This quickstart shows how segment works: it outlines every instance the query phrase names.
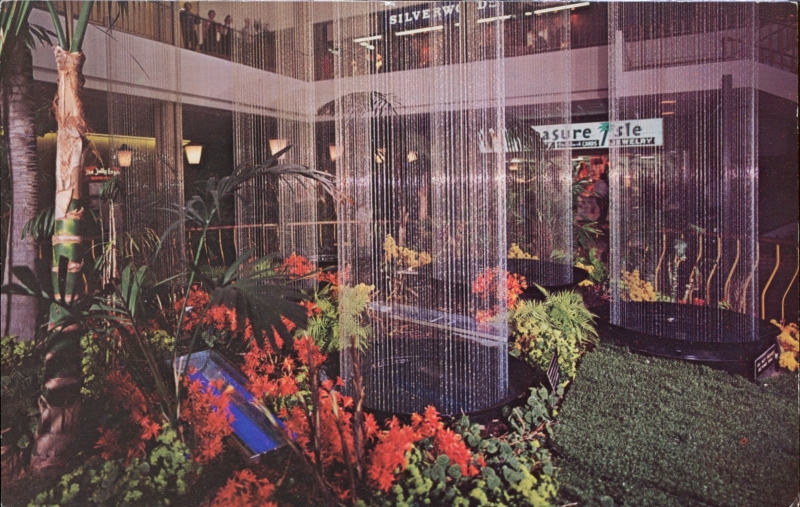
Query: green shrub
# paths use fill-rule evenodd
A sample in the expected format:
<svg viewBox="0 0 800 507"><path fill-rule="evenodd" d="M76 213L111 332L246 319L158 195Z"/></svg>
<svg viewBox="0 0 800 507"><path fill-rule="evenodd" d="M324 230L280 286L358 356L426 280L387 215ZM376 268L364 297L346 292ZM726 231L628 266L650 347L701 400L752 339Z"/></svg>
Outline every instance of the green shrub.
<svg viewBox="0 0 800 507"><path fill-rule="evenodd" d="M178 439L176 430L166 426L157 439L157 445L143 458L134 458L127 465L121 460L107 461L102 463L92 460L63 476L57 486L36 496L28 507L49 507L55 505L64 507L90 505L128 507L140 506L144 507L170 505L176 498L187 494L191 484L202 469L189 458L189 449Z"/></svg>
<svg viewBox="0 0 800 507"><path fill-rule="evenodd" d="M440 455L434 460L424 441L406 454L408 465L388 493L374 493L371 504L382 507L397 506L451 505L458 506L522 506L547 507L552 505L558 489L550 453L546 445L559 396L548 394L546 389L532 390L526 405L506 413L512 431L501 437L483 437L481 425L471 423L464 415L454 427L473 454L483 456L486 463L479 475L471 477L462 475L460 466L452 465L446 455Z"/></svg>
<svg viewBox="0 0 800 507"><path fill-rule="evenodd" d="M554 353L558 353L558 362L562 376L571 379L575 377L577 361L583 349L597 340L597 334L594 328L593 317L584 304L580 294L570 291L554 294L543 291L546 296L545 301L525 301L517 308L511 311L509 317L510 332L514 341L510 353L523 359L533 366L546 370Z"/></svg>
<svg viewBox="0 0 800 507"><path fill-rule="evenodd" d="M4 469L7 460L18 459L20 455L29 451L37 425L39 411L37 401L43 373L40 350L34 341L18 341L12 336L4 336L0 342L2 353L2 376L0 382L2 395L0 407L0 418L4 432L3 437L3 446L13 446L9 451L3 451Z"/></svg>

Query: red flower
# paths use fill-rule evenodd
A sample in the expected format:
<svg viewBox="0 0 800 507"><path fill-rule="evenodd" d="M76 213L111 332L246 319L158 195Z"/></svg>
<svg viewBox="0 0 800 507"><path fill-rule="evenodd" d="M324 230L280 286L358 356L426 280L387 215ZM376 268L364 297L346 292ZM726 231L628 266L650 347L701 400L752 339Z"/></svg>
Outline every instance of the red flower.
<svg viewBox="0 0 800 507"><path fill-rule="evenodd" d="M149 416L145 416L139 423L142 428L142 433L141 435L143 440L148 440L157 437L162 427L157 423L150 420Z"/></svg>
<svg viewBox="0 0 800 507"><path fill-rule="evenodd" d="M519 297L527 287L527 282L523 276L506 272L502 272L497 268L487 268L485 271L476 277L472 284L472 293L477 295L484 304L489 304L499 293L500 283L506 282L506 303L509 309L515 307L518 303ZM499 312L495 308L477 310L476 315L477 322L486 322Z"/></svg>
<svg viewBox="0 0 800 507"><path fill-rule="evenodd" d="M406 453L413 449L417 436L413 429L408 426L401 426L394 416L389 426L389 430L380 435L380 441L371 452L370 461L367 472L370 480L382 491L387 492L391 487L395 479L395 470L404 471L407 465Z"/></svg>
<svg viewBox="0 0 800 507"><path fill-rule="evenodd" d="M231 389L224 387L221 379L211 382L204 389L200 380L190 381L188 377L183 382L187 387L188 395L181 406L181 418L189 423L195 437L195 451L194 460L200 463L208 463L223 451L222 439L232 433L231 425L234 420L229 408Z"/></svg>
<svg viewBox="0 0 800 507"><path fill-rule="evenodd" d="M478 469L471 463L472 459L472 454L462 440L460 435L449 429L441 429L436 435L434 440L436 450L440 453L448 456L452 464L456 464L460 466L462 474L466 476L473 476L479 473Z"/></svg>
<svg viewBox="0 0 800 507"><path fill-rule="evenodd" d="M326 355L322 354L319 347L314 343L312 338L306 335L294 342L294 348L297 353L299 359L303 365L312 368L317 368L323 364L327 357Z"/></svg>
<svg viewBox="0 0 800 507"><path fill-rule="evenodd" d="M365 432L365 436L369 439L376 438L379 428L379 427L373 415L369 413L364 415L364 421L363 423Z"/></svg>
<svg viewBox="0 0 800 507"><path fill-rule="evenodd" d="M291 278L297 278L305 276L313 272L315 267L304 257L293 252L288 258L284 260L279 271L287 275Z"/></svg>
<svg viewBox="0 0 800 507"><path fill-rule="evenodd" d="M119 444L117 435L113 430L109 429L97 428L101 432L101 436L95 444L95 448L101 450L101 456L106 460L110 460L121 454L122 450Z"/></svg>
<svg viewBox="0 0 800 507"><path fill-rule="evenodd" d="M328 272L320 272L317 276L318 282L325 282L330 284L335 287L339 285L339 280L336 272L326 271Z"/></svg>
<svg viewBox="0 0 800 507"><path fill-rule="evenodd" d="M106 378L106 382L102 394L108 401L111 412L119 412L128 416L120 418L113 428L100 428L101 436L96 443L95 448L100 449L102 457L109 459L125 456L129 459L144 455L146 442L156 437L162 427L151 419L147 400L142 392L134 382L130 375L124 372L112 372Z"/></svg>
<svg viewBox="0 0 800 507"><path fill-rule="evenodd" d="M249 507L253 506L276 507L277 504L270 500L276 488L266 479L257 478L253 472L247 469L236 472L218 492L210 507Z"/></svg>

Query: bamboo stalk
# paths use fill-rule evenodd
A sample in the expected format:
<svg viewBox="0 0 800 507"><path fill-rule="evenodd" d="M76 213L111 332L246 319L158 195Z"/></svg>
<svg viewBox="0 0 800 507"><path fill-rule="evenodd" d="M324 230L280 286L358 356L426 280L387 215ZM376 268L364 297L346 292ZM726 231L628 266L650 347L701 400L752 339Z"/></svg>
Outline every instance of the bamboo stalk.
<svg viewBox="0 0 800 507"><path fill-rule="evenodd" d="M699 243L698 252L695 263L691 271L689 281L689 289L691 292L695 276L698 272L697 268L702 257L703 253L703 237L699 235L698 239Z"/></svg>
<svg viewBox="0 0 800 507"><path fill-rule="evenodd" d="M781 303L781 322L785 322L785 301L786 297L791 289L791 288L798 276L798 272L800 271L800 257L798 257L798 264L794 274L784 293Z"/></svg>
<svg viewBox="0 0 800 507"><path fill-rule="evenodd" d="M707 280L706 287L706 296L705 300L708 301L710 300L710 289L711 281L717 269L722 253L722 240L720 236L717 236L717 256L713 267Z"/></svg>
<svg viewBox="0 0 800 507"><path fill-rule="evenodd" d="M667 243L667 236L665 232L662 237L662 250L657 266L655 270L654 281L654 291L658 293L658 286L659 274L666 251Z"/></svg>
<svg viewBox="0 0 800 507"><path fill-rule="evenodd" d="M756 254L753 267L746 280L741 292L741 300L739 309L740 313L744 313L747 299L747 289L755 273L758 269L758 265L760 257L760 243L757 244Z"/></svg>
<svg viewBox="0 0 800 507"><path fill-rule="evenodd" d="M776 262L773 270L762 292L761 297L761 318L763 321L766 317L765 304L766 294L777 272L780 265L780 244L776 244Z"/></svg>
<svg viewBox="0 0 800 507"><path fill-rule="evenodd" d="M736 256L733 265L726 280L723 291L723 297L725 302L730 302L729 295L729 286L734 272L737 266L740 256L741 241L737 239L737 243Z"/></svg>

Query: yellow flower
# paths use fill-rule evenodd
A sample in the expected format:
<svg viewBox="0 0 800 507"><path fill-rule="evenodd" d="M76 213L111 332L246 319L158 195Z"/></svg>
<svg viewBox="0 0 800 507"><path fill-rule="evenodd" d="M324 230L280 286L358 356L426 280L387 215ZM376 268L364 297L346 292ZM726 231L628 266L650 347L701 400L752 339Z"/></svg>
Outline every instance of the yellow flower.
<svg viewBox="0 0 800 507"><path fill-rule="evenodd" d="M799 365L794 352L787 351L780 354L779 365L788 369L793 372L798 370Z"/></svg>

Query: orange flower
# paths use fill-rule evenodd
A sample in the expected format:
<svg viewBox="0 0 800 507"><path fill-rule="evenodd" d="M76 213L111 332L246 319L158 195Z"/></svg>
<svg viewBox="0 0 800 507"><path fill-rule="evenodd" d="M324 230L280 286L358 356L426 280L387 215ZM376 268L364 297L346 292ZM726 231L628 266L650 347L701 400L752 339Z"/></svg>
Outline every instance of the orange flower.
<svg viewBox="0 0 800 507"><path fill-rule="evenodd" d="M485 271L476 277L472 284L472 293L477 294L482 302L489 303L499 292L500 283L506 283L506 301L508 308L512 308L516 307L519 301L519 297L527 287L527 282L523 276L506 272L501 272L499 268L487 268ZM499 312L495 309L482 309L476 311L476 320L481 323L489 320Z"/></svg>
<svg viewBox="0 0 800 507"><path fill-rule="evenodd" d="M328 283L334 286L338 286L339 284L337 273L335 272L325 271L327 272L320 272L317 276L318 281L321 283Z"/></svg>
<svg viewBox="0 0 800 507"><path fill-rule="evenodd" d="M211 381L204 389L200 380L190 380L187 376L184 380L184 384L187 388L188 396L181 404L181 418L190 424L195 436L195 454L193 459L200 463L207 463L219 455L223 451L222 439L232 433L231 425L234 420L229 408L231 390L223 388L224 380Z"/></svg>
<svg viewBox="0 0 800 507"><path fill-rule="evenodd" d="M413 449L417 436L412 427L400 425L395 416L389 424L389 430L379 436L380 441L371 452L369 465L367 470L369 479L382 491L387 492L391 487L395 479L395 470L403 471L407 468L406 453Z"/></svg>
<svg viewBox="0 0 800 507"><path fill-rule="evenodd" d="M288 258L284 260L279 271L285 274L291 278L297 278L305 276L313 272L315 267L304 257L293 252Z"/></svg>
<svg viewBox="0 0 800 507"><path fill-rule="evenodd" d="M101 436L96 443L95 448L100 449L102 457L109 459L125 456L129 459L135 457L144 456L146 441L156 438L162 427L150 418L147 400L142 392L127 372L112 372L106 378L106 383L103 390L103 396L108 400L112 412L118 412L128 417L118 418L113 428L100 428Z"/></svg>
<svg viewBox="0 0 800 507"><path fill-rule="evenodd" d="M210 506L213 507L248 507L252 506L277 507L276 503L269 500L275 492L275 487L266 479L257 478L253 472L248 469L244 469L236 472L218 492Z"/></svg>
<svg viewBox="0 0 800 507"><path fill-rule="evenodd" d="M95 448L101 450L101 456L106 460L110 460L116 457L122 450L119 444L117 435L113 430L109 429L97 428L101 432L101 436L95 444Z"/></svg>

